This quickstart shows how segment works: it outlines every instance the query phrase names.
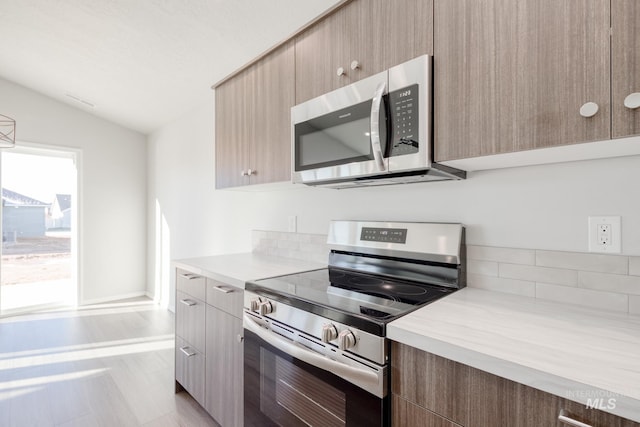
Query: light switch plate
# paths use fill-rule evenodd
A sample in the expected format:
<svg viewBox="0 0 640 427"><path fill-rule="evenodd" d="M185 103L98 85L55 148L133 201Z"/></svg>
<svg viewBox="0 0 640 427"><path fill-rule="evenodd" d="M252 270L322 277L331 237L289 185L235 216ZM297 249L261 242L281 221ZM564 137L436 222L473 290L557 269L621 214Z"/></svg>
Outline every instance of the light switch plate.
<svg viewBox="0 0 640 427"><path fill-rule="evenodd" d="M617 254L621 253L621 216L589 216L588 221L589 247L589 252Z"/></svg>

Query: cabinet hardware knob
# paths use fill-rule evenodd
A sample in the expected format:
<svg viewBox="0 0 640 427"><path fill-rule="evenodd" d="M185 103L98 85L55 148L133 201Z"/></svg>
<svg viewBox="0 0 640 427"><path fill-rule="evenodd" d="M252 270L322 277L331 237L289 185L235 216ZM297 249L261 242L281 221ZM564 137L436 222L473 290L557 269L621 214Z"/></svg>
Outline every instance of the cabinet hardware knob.
<svg viewBox="0 0 640 427"><path fill-rule="evenodd" d="M336 73L338 77L342 76L346 74L344 69L343 67L339 67L336 72Z"/></svg>
<svg viewBox="0 0 640 427"><path fill-rule="evenodd" d="M350 65L351 70L355 70L360 68L360 64L359 61L355 60L353 60Z"/></svg>
<svg viewBox="0 0 640 427"><path fill-rule="evenodd" d="M575 427L592 427L591 425L578 421L570 417L567 412L563 409L562 409L558 415L558 419L561 423Z"/></svg>
<svg viewBox="0 0 640 427"><path fill-rule="evenodd" d="M588 102L584 104L583 104L580 109L580 115L586 118L589 118L594 116L598 112L599 108L598 104L593 102Z"/></svg>
<svg viewBox="0 0 640 427"><path fill-rule="evenodd" d="M233 289L227 287L221 286L213 286L213 289L217 291L226 294L235 292L233 290Z"/></svg>
<svg viewBox="0 0 640 427"><path fill-rule="evenodd" d="M640 107L640 92L636 92L629 94L624 100L624 104L626 108L631 109L636 109Z"/></svg>
<svg viewBox="0 0 640 427"><path fill-rule="evenodd" d="M244 339L245 338L241 335L239 334L238 333L237 338L238 343L242 343Z"/></svg>
<svg viewBox="0 0 640 427"><path fill-rule="evenodd" d="M200 276L194 274L188 273L181 273L180 276L181 277L188 280L191 280L200 278Z"/></svg>
<svg viewBox="0 0 640 427"><path fill-rule="evenodd" d="M242 170L241 172L241 176L246 176L248 175L247 171Z"/></svg>
<svg viewBox="0 0 640 427"><path fill-rule="evenodd" d="M196 302L188 299L181 299L180 302L185 305L188 306L195 306L196 304Z"/></svg>
<svg viewBox="0 0 640 427"><path fill-rule="evenodd" d="M248 169L247 174L249 176L255 175L257 172L256 170Z"/></svg>

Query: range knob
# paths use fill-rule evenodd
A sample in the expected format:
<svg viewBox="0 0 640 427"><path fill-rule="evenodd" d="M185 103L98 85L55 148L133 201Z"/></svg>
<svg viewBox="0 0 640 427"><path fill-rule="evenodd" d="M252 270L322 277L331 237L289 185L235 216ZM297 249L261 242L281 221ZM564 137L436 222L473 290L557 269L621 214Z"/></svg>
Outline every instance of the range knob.
<svg viewBox="0 0 640 427"><path fill-rule="evenodd" d="M356 342L356 338L354 334L349 330L343 330L338 336L338 345L339 349L343 351L355 346Z"/></svg>
<svg viewBox="0 0 640 427"><path fill-rule="evenodd" d="M338 331L335 325L331 324L325 324L322 329L322 333L321 340L326 343L328 343L338 337Z"/></svg>
<svg viewBox="0 0 640 427"><path fill-rule="evenodd" d="M262 317L273 312L273 306L270 301L266 301L259 303L259 313Z"/></svg>
<svg viewBox="0 0 640 427"><path fill-rule="evenodd" d="M250 310L254 312L258 312L260 303L261 303L260 298L252 298L250 301Z"/></svg>

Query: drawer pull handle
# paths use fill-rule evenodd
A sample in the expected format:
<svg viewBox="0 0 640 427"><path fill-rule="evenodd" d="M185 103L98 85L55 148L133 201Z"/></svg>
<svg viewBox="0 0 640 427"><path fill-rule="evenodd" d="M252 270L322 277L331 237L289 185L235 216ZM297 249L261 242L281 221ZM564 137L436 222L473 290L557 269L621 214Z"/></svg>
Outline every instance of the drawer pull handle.
<svg viewBox="0 0 640 427"><path fill-rule="evenodd" d="M185 299L181 299L180 302L185 305L189 306L193 306L196 305L196 302L191 300Z"/></svg>
<svg viewBox="0 0 640 427"><path fill-rule="evenodd" d="M559 414L558 419L561 423L571 426L576 427L593 427L590 425L573 419L573 418L569 417L568 412L563 409L562 409Z"/></svg>
<svg viewBox="0 0 640 427"><path fill-rule="evenodd" d="M188 273L182 273L181 272L180 277L184 278L188 280L191 280L200 278L200 276L194 274Z"/></svg>
<svg viewBox="0 0 640 427"><path fill-rule="evenodd" d="M188 351L189 347L187 346L183 347L181 347L180 350L183 353L188 357L190 357L196 355L196 352L190 352Z"/></svg>
<svg viewBox="0 0 640 427"><path fill-rule="evenodd" d="M214 286L213 289L215 289L215 290L226 294L234 292L233 289L227 287L221 286Z"/></svg>

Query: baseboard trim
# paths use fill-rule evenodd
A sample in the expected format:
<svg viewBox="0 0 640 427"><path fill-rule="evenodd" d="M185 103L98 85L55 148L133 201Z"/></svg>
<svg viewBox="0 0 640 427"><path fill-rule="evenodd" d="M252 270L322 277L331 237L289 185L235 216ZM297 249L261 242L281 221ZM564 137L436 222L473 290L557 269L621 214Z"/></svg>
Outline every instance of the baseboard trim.
<svg viewBox="0 0 640 427"><path fill-rule="evenodd" d="M139 292L134 292L123 294L115 295L107 297L90 299L85 299L79 302L79 306L107 303L125 299L133 298L142 296L149 297L148 292L146 291L137 291Z"/></svg>

